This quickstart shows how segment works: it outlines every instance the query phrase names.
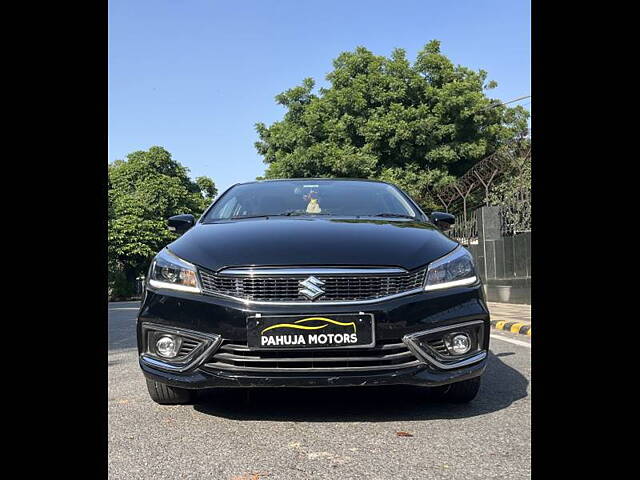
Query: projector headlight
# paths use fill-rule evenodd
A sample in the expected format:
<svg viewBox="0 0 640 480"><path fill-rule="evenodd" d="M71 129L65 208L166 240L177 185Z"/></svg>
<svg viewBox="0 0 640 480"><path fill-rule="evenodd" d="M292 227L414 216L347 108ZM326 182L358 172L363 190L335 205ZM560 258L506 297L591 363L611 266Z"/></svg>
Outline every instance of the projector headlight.
<svg viewBox="0 0 640 480"><path fill-rule="evenodd" d="M194 293L201 293L201 289L198 280L195 266L181 259L170 252L165 248L156 256L151 265L149 279L149 285L158 288L162 288Z"/></svg>
<svg viewBox="0 0 640 480"><path fill-rule="evenodd" d="M476 283L477 279L472 256L464 247L460 246L452 252L433 262L428 266L424 288L428 291Z"/></svg>

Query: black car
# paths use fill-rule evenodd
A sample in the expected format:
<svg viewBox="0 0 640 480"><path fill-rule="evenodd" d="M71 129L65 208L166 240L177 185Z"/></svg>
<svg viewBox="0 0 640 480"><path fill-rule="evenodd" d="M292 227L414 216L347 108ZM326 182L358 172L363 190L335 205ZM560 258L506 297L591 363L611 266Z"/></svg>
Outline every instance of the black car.
<svg viewBox="0 0 640 480"><path fill-rule="evenodd" d="M454 221L452 215L435 212L429 218L408 195L389 183L363 180L297 179L252 182L234 185L217 198L197 222L192 215L171 216L168 228L183 235L163 249L151 263L137 325L139 360L152 400L164 404L189 402L198 389L233 387L326 387L380 385L410 385L426 387L444 401L467 402L476 396L485 367L489 343L489 314L470 253L442 232Z"/></svg>

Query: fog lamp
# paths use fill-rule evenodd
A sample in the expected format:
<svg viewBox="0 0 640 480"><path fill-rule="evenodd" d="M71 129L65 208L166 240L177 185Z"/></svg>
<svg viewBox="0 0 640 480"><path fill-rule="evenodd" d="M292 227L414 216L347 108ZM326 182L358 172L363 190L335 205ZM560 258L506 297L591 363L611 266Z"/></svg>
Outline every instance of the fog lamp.
<svg viewBox="0 0 640 480"><path fill-rule="evenodd" d="M163 335L157 340L156 345L156 350L159 355L166 358L171 358L175 357L178 353L178 344L177 339L172 336L168 335Z"/></svg>
<svg viewBox="0 0 640 480"><path fill-rule="evenodd" d="M465 333L457 333L448 336L445 341L445 344L449 352L455 355L461 355L466 353L470 351L472 345L471 338Z"/></svg>

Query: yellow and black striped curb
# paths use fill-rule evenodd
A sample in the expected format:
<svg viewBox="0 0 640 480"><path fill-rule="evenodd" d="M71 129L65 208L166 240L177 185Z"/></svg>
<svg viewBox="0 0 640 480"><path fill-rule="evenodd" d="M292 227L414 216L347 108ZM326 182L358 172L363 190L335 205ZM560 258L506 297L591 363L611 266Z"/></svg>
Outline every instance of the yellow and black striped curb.
<svg viewBox="0 0 640 480"><path fill-rule="evenodd" d="M491 323L492 327L500 330L509 331L512 333L516 333L524 335L531 336L531 324L527 323L517 322L513 322L499 321L493 320L489 323Z"/></svg>

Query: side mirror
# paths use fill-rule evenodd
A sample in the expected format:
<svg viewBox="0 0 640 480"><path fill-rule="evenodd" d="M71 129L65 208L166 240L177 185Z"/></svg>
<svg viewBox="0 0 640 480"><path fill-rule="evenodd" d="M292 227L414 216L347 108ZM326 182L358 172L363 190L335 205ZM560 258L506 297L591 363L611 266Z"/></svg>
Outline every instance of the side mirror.
<svg viewBox="0 0 640 480"><path fill-rule="evenodd" d="M195 225L195 217L191 214L182 214L173 216L168 219L168 229L173 232L180 234L185 232Z"/></svg>
<svg viewBox="0 0 640 480"><path fill-rule="evenodd" d="M430 216L431 220L435 223L435 225L443 231L448 230L455 222L455 216L451 214L442 212L432 212Z"/></svg>

